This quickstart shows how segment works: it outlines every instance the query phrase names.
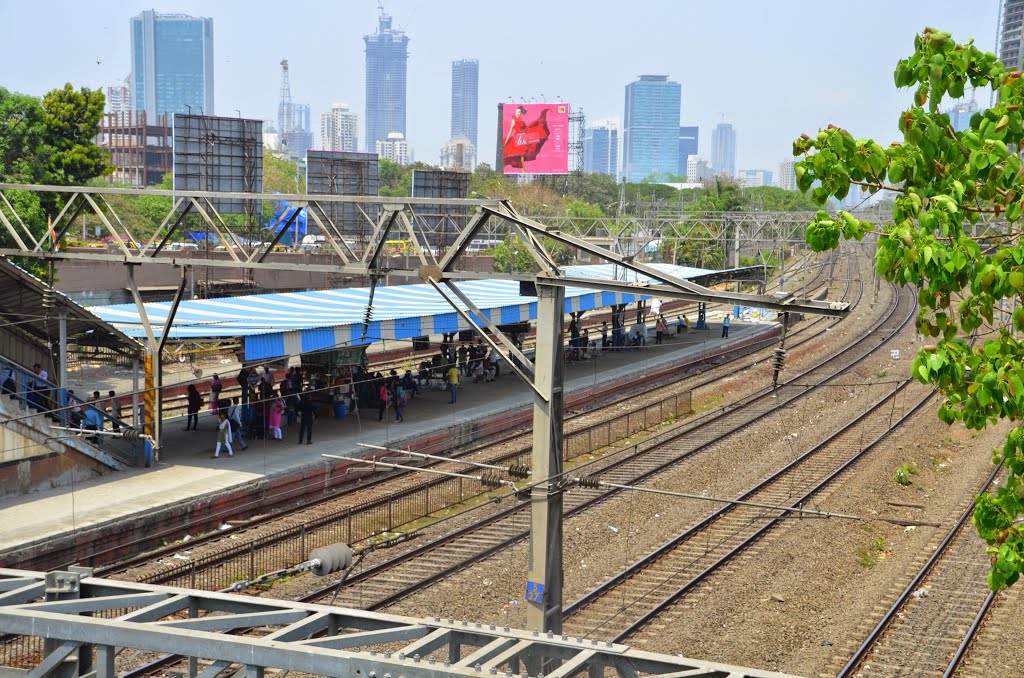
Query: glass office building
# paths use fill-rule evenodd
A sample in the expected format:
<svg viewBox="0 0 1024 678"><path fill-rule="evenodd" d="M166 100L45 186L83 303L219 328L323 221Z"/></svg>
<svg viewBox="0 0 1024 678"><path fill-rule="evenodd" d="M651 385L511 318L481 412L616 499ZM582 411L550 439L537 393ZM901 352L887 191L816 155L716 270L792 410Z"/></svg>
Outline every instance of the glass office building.
<svg viewBox="0 0 1024 678"><path fill-rule="evenodd" d="M452 62L451 127L450 138L466 137L475 149L477 145L478 119L478 96L479 64L476 59L463 59Z"/></svg>
<svg viewBox="0 0 1024 678"><path fill-rule="evenodd" d="M378 32L364 36L366 60L366 149L370 152L376 152L377 141L387 142L390 133L397 132L405 138L406 130L406 80L409 39L403 31L392 28L392 17L382 13L379 20Z"/></svg>
<svg viewBox="0 0 1024 678"><path fill-rule="evenodd" d="M679 83L668 80L668 75L641 75L639 80L627 85L625 91L623 174L628 182L638 182L652 174L677 173L679 166L679 128L681 97L681 87Z"/></svg>
<svg viewBox="0 0 1024 678"><path fill-rule="evenodd" d="M618 128L613 122L586 127L584 134L584 172L605 174L618 179Z"/></svg>
<svg viewBox="0 0 1024 678"><path fill-rule="evenodd" d="M154 119L159 114L188 113L214 115L213 19L179 14L162 14L148 9L130 20L132 68L130 78L134 110L146 112L149 118Z"/></svg>

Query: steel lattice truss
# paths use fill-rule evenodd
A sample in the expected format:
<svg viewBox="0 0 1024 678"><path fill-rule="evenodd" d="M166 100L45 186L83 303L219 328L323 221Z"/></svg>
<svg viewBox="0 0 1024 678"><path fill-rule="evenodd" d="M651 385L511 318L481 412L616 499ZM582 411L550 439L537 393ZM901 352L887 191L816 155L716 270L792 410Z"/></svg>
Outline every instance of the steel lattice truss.
<svg viewBox="0 0 1024 678"><path fill-rule="evenodd" d="M29 676L53 675L115 677L116 653L128 648L189 657L189 675L210 678L229 668L243 669L248 676L263 676L266 669L333 676L460 678L518 674L565 678L586 672L591 676L653 676L768 677L781 678L781 674L640 651L626 645L517 630L436 617L420 619L319 605L123 582L85 576L85 572L38 573L0 568L0 633L12 634L3 657L20 667L32 666ZM44 639L44 652L39 652L26 638Z"/></svg>

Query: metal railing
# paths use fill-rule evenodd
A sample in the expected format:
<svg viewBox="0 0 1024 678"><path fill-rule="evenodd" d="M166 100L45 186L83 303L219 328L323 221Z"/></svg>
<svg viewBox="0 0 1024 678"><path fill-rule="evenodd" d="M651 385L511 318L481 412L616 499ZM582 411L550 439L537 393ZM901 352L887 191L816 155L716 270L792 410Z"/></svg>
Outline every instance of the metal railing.
<svg viewBox="0 0 1024 678"><path fill-rule="evenodd" d="M355 544L417 521L434 513L491 491L478 482L461 478L437 477L407 492L373 499L322 514L308 521L230 546L216 553L194 559L144 577L142 582L207 589L221 589L236 581L250 580L264 573L285 567L302 560L310 550L336 542ZM642 431L673 420L691 411L691 391L686 391L575 431L564 437L563 458L568 461L624 440ZM520 464L529 459L529 444L516 457Z"/></svg>
<svg viewBox="0 0 1024 678"><path fill-rule="evenodd" d="M5 357L0 355L0 392L18 402L27 412L24 416L36 416L45 423L47 417L57 426L79 429L77 432L56 430L52 438L57 439L74 437L107 454L124 464L134 466L140 453L141 443L128 442L113 436L90 436L89 421L94 421L97 428L120 430L133 429L131 425L107 413L102 406L103 398L94 402L84 401L68 389L62 388L52 381L42 378L31 370ZM12 419L20 418L15 414Z"/></svg>

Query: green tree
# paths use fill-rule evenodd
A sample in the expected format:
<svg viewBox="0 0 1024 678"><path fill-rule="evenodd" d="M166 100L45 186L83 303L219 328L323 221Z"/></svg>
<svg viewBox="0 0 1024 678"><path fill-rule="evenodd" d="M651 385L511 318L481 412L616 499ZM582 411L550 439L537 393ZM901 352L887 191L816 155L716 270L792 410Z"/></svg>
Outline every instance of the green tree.
<svg viewBox="0 0 1024 678"><path fill-rule="evenodd" d="M505 273L529 273L538 271L538 266L523 244L518 238L510 238L497 245L493 252L495 271Z"/></svg>
<svg viewBox="0 0 1024 678"><path fill-rule="evenodd" d="M894 194L891 219L880 233L875 270L887 280L919 287L918 330L933 341L920 350L911 368L914 378L934 386L944 398L937 415L946 425L957 421L974 430L1005 420L1020 421L1024 416L1024 304L1024 248L1021 243L1024 202L1024 166L1017 152L1024 142L1024 81L1021 70L1007 72L994 55L977 49L971 41L958 45L949 34L928 28L914 39L915 53L897 63L894 76L897 88L913 88L914 104L900 115L898 125L902 141L883 146L870 139L858 139L834 124L812 136L805 134L794 142L794 155L805 157L795 167L799 187L822 206L831 196L841 200L853 185ZM1015 426L992 459L1005 462L1010 478L993 493L979 496L972 520L988 546L992 564L987 580L993 589L1015 584L1024 568L1024 426ZM834 216L820 210L807 230L807 241L816 252L837 246L840 237L860 239L872 226L843 211ZM992 86L998 93L998 104L971 117L970 128L957 133L939 107L944 97L960 98L968 84L983 91ZM982 219L995 218L991 227Z"/></svg>
<svg viewBox="0 0 1024 678"><path fill-rule="evenodd" d="M107 153L92 141L99 133L106 98L100 90L93 90L83 87L76 91L69 82L63 88L50 91L42 98L43 118L43 147L47 162L45 180L49 183L60 185L82 185L90 179L114 172Z"/></svg>

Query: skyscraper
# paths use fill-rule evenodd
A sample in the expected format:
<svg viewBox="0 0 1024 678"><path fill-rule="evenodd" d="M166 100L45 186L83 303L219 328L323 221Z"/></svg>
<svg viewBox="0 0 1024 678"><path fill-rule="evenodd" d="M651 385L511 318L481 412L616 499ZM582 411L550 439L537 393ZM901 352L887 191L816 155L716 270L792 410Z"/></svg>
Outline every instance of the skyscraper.
<svg viewBox="0 0 1024 678"><path fill-rule="evenodd" d="M452 62L451 127L451 138L466 137L473 146L477 146L479 64L476 59L463 59Z"/></svg>
<svg viewBox="0 0 1024 678"><path fill-rule="evenodd" d="M161 113L191 113L214 115L213 19L179 14L161 14L151 10L147 10L130 20L131 36L131 88L134 102L133 110L146 112L151 120Z"/></svg>
<svg viewBox="0 0 1024 678"><path fill-rule="evenodd" d="M626 85L625 94L623 173L627 181L640 181L653 173L675 173L679 166L679 129L681 94L681 84L668 80L668 75L641 75L639 80Z"/></svg>
<svg viewBox="0 0 1024 678"><path fill-rule="evenodd" d="M1024 60L1024 0L1003 0L999 18L998 44L999 48L998 59L1010 70L1020 69Z"/></svg>
<svg viewBox="0 0 1024 678"><path fill-rule="evenodd" d="M618 179L618 126L616 120L607 121L599 121L593 126L587 127L584 133L584 172L605 174Z"/></svg>
<svg viewBox="0 0 1024 678"><path fill-rule="evenodd" d="M331 111L321 115L321 146L322 150L339 151L358 151L358 115L350 110L349 104L344 103L332 103Z"/></svg>
<svg viewBox="0 0 1024 678"><path fill-rule="evenodd" d="M679 156L677 173L681 175L686 175L687 167L687 160L689 156L698 154L699 150L699 126L679 126Z"/></svg>
<svg viewBox="0 0 1024 678"><path fill-rule="evenodd" d="M736 133L732 125L721 121L712 131L711 150L711 165L715 174L725 174L731 177L736 175Z"/></svg>
<svg viewBox="0 0 1024 678"><path fill-rule="evenodd" d="M391 132L406 133L406 79L409 39L403 31L392 28L392 17L382 12L380 16L378 29L375 34L364 36L366 61L366 146L369 151L375 151L377 140L386 141Z"/></svg>
<svg viewBox="0 0 1024 678"><path fill-rule="evenodd" d="M134 110L132 101L130 84L131 82L130 77L126 77L122 82L106 87L106 113L127 113Z"/></svg>

